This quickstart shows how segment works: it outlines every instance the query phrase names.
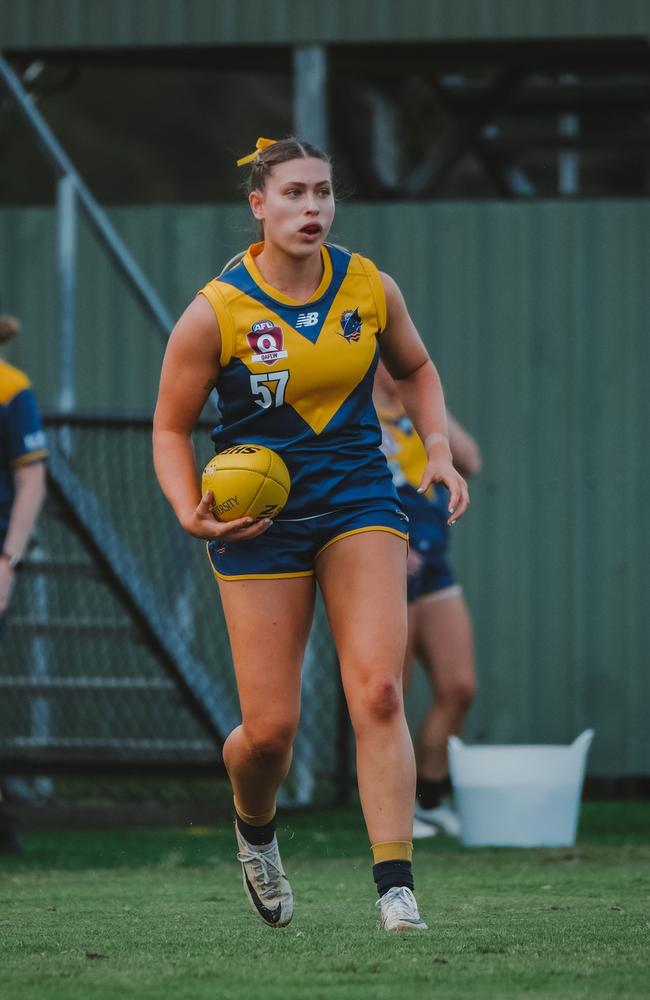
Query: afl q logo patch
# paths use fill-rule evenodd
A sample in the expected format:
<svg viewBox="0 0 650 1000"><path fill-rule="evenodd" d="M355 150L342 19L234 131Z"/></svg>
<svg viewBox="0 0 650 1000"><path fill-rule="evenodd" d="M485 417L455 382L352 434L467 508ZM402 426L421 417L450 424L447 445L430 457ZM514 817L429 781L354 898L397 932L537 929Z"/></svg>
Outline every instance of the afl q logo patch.
<svg viewBox="0 0 650 1000"><path fill-rule="evenodd" d="M247 340L253 352L252 361L273 365L277 360L288 356L288 352L283 349L283 334L281 329L270 320L264 320L253 323L251 331L247 333Z"/></svg>

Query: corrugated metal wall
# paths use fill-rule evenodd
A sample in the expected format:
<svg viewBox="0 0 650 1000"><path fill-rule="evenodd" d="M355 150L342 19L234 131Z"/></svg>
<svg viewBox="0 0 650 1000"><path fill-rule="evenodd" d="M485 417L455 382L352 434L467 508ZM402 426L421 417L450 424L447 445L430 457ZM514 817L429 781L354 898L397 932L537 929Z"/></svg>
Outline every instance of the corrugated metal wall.
<svg viewBox="0 0 650 1000"><path fill-rule="evenodd" d="M439 0L405 3L394 0L277 0L2 0L0 7L0 46L25 47L259 43L264 44L298 41L366 41L379 40L556 37L647 34L650 30L650 8L646 0L495 0Z"/></svg>
<svg viewBox="0 0 650 1000"><path fill-rule="evenodd" d="M475 615L481 687L467 735L489 741L566 741L590 724L598 730L589 768L593 774L650 774L649 538L650 472L645 439L650 422L648 323L650 312L650 203L600 203L342 205L333 237L370 255L402 284L414 317L443 373L450 407L481 441L486 469L474 486L472 510L454 532L454 557ZM154 398L162 348L86 236L81 250L78 406L148 411ZM154 207L110 213L171 310L177 314L194 292L252 233L245 208L223 206L199 208ZM55 402L57 365L54 223L51 211L0 211L0 284L5 306L23 315L26 328L11 357L30 371L46 404Z"/></svg>

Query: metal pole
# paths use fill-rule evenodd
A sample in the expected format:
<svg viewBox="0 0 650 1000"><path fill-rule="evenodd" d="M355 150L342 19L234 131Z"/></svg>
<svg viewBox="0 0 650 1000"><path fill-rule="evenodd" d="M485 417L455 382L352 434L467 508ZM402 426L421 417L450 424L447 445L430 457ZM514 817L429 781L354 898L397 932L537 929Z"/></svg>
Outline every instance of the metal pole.
<svg viewBox="0 0 650 1000"><path fill-rule="evenodd" d="M59 282L59 376L58 407L61 413L70 413L75 409L75 376L76 372L75 357L76 327L76 260L77 238L76 211L76 183L73 176L67 175L58 179L57 188L57 262Z"/></svg>
<svg viewBox="0 0 650 1000"><path fill-rule="evenodd" d="M76 362L75 357L76 333L76 270L77 248L76 183L73 174L65 174L57 179L56 205L57 209L57 269L59 284L58 311L58 408L61 413L72 413L75 405ZM37 744L46 749L50 733L51 706L46 694L41 694L32 700L32 736ZM49 677L48 645L44 637L36 635L32 640L31 677L38 682ZM34 609L38 620L47 622L49 605L48 596L49 581L40 574L34 581ZM72 453L72 435L69 427L62 427L61 432L61 446L69 459ZM46 778L39 778L35 783L36 790L45 797L52 793L52 782ZM34 554L35 559L41 557L40 547Z"/></svg>
<svg viewBox="0 0 650 1000"><path fill-rule="evenodd" d="M580 186L579 163L578 152L574 149L561 151L558 158L558 190L560 194L572 196L579 194ZM571 112L558 116L558 128L560 135L570 137L578 137L580 129L579 117Z"/></svg>
<svg viewBox="0 0 650 1000"><path fill-rule="evenodd" d="M327 57L325 47L318 45L295 46L293 53L293 71L294 93L293 107L294 129L296 136L324 150L328 148L329 134L328 123L327 64Z"/></svg>
<svg viewBox="0 0 650 1000"><path fill-rule="evenodd" d="M45 693L37 695L32 701L31 710L31 719L32 737L42 754L46 753L51 732L51 705ZM30 676L35 681L43 681L49 677L49 657L45 638L37 636L32 639L32 658ZM41 622L48 622L48 584L44 576L37 576L34 581L33 608L34 618ZM53 783L49 777L40 776L34 779L34 790L39 797L50 798L53 791ZM34 555L38 558L41 554L40 549Z"/></svg>
<svg viewBox="0 0 650 1000"><path fill-rule="evenodd" d="M576 149L568 149L559 153L558 160L558 192L563 195L571 196L580 194L580 169L579 156ZM576 113L566 113L558 116L558 131L561 136L578 138L580 130L580 119ZM578 77L573 74L562 74L559 78L560 83L566 86L575 86L578 82Z"/></svg>

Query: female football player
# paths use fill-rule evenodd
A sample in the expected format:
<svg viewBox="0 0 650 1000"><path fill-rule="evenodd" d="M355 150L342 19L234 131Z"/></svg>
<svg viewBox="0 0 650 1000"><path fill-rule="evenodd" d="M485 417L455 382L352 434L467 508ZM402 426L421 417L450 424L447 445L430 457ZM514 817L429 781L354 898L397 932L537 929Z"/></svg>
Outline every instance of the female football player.
<svg viewBox="0 0 650 1000"><path fill-rule="evenodd" d="M240 263L203 288L178 321L165 354L154 423L154 461L160 484L185 531L206 541L226 617L243 720L224 743L223 758L233 787L236 833L245 889L252 905L269 926L284 926L292 917L293 901L275 837L276 793L289 769L299 713L301 663L312 619L316 581L321 589L339 657L342 678L356 739L359 793L371 844L383 927L390 930L424 929L413 893L411 834L415 775L413 750L404 716L401 677L406 639L406 580L407 528L384 456L371 392L379 349L391 374L399 381L407 410L428 451L421 488L440 481L449 489L449 519L458 520L469 504L465 482L452 466L441 381L415 329L396 283L368 260L325 243L335 212L330 162L320 150L296 140L259 140L254 153L238 162L251 164L248 204L263 228L263 242L252 245ZM217 386L223 422L212 433L217 449L253 441L278 451L290 470L292 485L288 503L273 523L245 518L221 524L210 513L212 494L200 495L190 435L211 389Z"/></svg>
<svg viewBox="0 0 650 1000"><path fill-rule="evenodd" d="M449 785L447 751L448 736L459 732L474 697L476 686L471 618L460 587L455 581L448 557L447 492L443 486L432 486L423 494L417 492L427 458L424 448L401 404L397 386L381 361L377 368L373 397L382 429L383 446L402 507L409 517L409 552L407 563L408 642L404 668L404 691L408 689L415 656L419 659L435 696L415 741L417 776L413 838L432 836L439 830L458 837L460 831L459 819L446 800ZM479 473L481 466L480 451L475 441L452 416L448 414L450 445L454 464L466 477Z"/></svg>

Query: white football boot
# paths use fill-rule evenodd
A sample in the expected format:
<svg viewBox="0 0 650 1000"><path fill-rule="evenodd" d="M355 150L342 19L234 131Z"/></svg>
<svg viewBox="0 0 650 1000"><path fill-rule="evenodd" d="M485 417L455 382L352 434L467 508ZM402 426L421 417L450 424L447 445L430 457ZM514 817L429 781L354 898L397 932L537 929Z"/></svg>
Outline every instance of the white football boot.
<svg viewBox="0 0 650 1000"><path fill-rule="evenodd" d="M461 829L460 819L448 799L441 801L440 805L431 809L423 809L417 801L414 811L414 823L419 822L456 838L460 837ZM417 836L414 829L414 837Z"/></svg>
<svg viewBox="0 0 650 1000"><path fill-rule="evenodd" d="M242 866L244 888L252 907L270 927L282 927L289 923L293 914L293 899L290 884L283 869L276 836L269 845L252 845L244 838L235 823L235 829L239 850L237 857Z"/></svg>
<svg viewBox="0 0 650 1000"><path fill-rule="evenodd" d="M412 836L414 840L428 838L436 836L439 832L438 827L430 823L421 821L417 816L414 816L413 821L413 825Z"/></svg>
<svg viewBox="0 0 650 1000"><path fill-rule="evenodd" d="M428 929L426 923L420 918L416 900L412 891L407 887L392 887L377 901L376 906L380 908L380 928L389 931L400 931L423 930Z"/></svg>

